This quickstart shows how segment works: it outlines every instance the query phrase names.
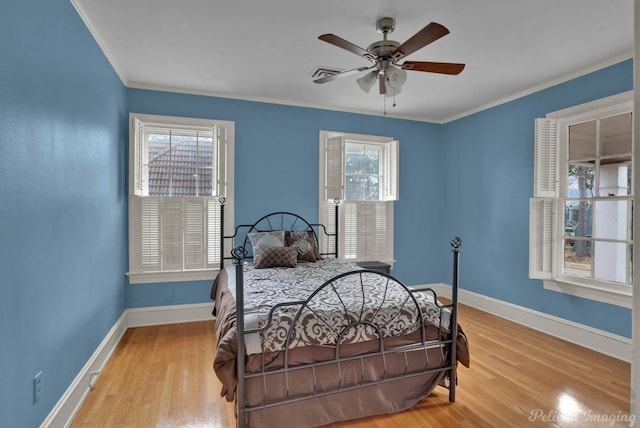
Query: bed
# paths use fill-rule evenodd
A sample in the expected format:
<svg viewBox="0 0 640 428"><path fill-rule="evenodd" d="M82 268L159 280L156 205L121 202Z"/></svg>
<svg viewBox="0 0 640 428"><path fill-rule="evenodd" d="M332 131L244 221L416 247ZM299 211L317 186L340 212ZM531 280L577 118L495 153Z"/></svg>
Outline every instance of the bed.
<svg viewBox="0 0 640 428"><path fill-rule="evenodd" d="M469 365L468 343L457 323L457 276L460 239L453 239L454 273L452 300L451 304L442 304L433 289L409 287L385 272L367 269L338 258L338 235L291 212L276 212L264 216L254 223L237 226L232 236L221 235L221 266L227 263L215 279L211 290L216 320L217 347L214 359L214 371L223 385L221 396L236 404L237 427L265 428L286 426L309 427L380 414L395 413L409 408L427 396L439 385L449 388L449 401L454 402L457 364Z"/></svg>

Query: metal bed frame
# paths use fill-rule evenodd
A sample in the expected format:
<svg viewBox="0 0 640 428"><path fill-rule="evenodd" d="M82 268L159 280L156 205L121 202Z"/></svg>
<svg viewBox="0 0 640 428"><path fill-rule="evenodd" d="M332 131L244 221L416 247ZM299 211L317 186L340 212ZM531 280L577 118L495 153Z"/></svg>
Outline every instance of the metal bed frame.
<svg viewBox="0 0 640 428"><path fill-rule="evenodd" d="M237 427L244 428L248 422L248 414L253 411L309 399L317 398L342 392L435 372L444 372L449 379L449 401L454 403L456 383L458 321L457 323L459 258L461 240L457 236L451 239L453 258L453 270L452 299L450 304L443 305L438 302L436 291L427 287L409 287L394 277L383 272L365 269L348 272L330 279L305 299L276 305L270 310L267 324L261 328L245 329L244 310L244 267L246 260L252 258L246 248L248 238L245 236L243 245L233 247L230 256L224 256L224 247L225 239L236 239L240 229L248 228L247 236L251 231L282 230L284 216L290 217L293 221L291 227L299 225L303 227L289 230L313 230L317 243L318 239L317 230L334 239L334 251L320 254L338 258L338 211L339 201L335 201L335 233L328 233L324 225L309 223L298 215L287 212L278 212L265 215L255 223L236 226L233 236L224 236L224 199L221 199L221 270L225 260L232 260L235 265L236 305L236 325L238 333L236 354L237 380L236 398L237 412ZM340 333L335 345L335 358L331 360L292 366L289 362L289 346L295 334L296 324L303 312L308 309L317 294L327 287L333 287L335 292L336 285L340 280L349 276L359 276L362 285L363 275L378 275L385 278L387 286L392 282L404 288L409 296L408 302L419 307L415 297L415 293L427 292L432 294L435 302L440 309L440 329L442 325L442 313L446 310L450 311L449 333L444 340L426 340L424 320L422 310L418 310L421 340L413 344L387 349L379 326L362 318L355 320ZM288 332L284 350L284 368L265 371L264 364L261 372L245 374L245 346L244 335L256 333L260 334L271 325L274 311L285 306L298 307L297 312ZM261 377L266 386L266 376L284 375L286 391L284 400L273 402L267 402L254 406L249 406L246 401L246 380ZM337 365L339 371L342 364L358 361L362 370L359 383L352 385L341 385L330 391L316 389L316 370L327 365ZM379 343L378 351L347 357L341 357L340 344L342 336L350 329L359 326L373 328L377 333ZM289 396L289 375L295 371L311 369L313 373L314 381L313 392L302 396L293 394ZM374 357L380 357L384 363L385 373L380 380L365 380L364 369L364 360ZM386 376L386 360L392 354L403 354L406 365L404 373ZM429 362L427 350L438 349L443 357L446 348L450 349L445 365L426 369ZM408 372L408 355L417 352L425 354L425 365L422 370ZM279 224L272 219L281 219ZM266 389L264 395L266 401Z"/></svg>

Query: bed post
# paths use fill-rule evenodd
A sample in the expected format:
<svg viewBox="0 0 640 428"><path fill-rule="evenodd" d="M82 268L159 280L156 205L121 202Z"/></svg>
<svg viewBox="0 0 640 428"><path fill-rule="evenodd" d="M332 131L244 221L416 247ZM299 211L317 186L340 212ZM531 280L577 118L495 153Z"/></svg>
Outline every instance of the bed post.
<svg viewBox="0 0 640 428"><path fill-rule="evenodd" d="M220 263L219 267L220 271L224 268L224 241L225 237L224 218L224 208L226 200L225 196L220 196L218 200L220 207Z"/></svg>
<svg viewBox="0 0 640 428"><path fill-rule="evenodd" d="M334 237L335 245L335 256L336 260L338 258L339 248L339 209L340 199L336 198L335 200L334 198L335 210L335 228L334 232L335 238Z"/></svg>
<svg viewBox="0 0 640 428"><path fill-rule="evenodd" d="M237 344L236 355L237 383L236 390L237 414L237 428L243 428L246 426L245 397L245 353L244 330L244 298L243 275L244 259L247 254L247 250L243 247L237 247L233 249L233 257L236 264L235 268L236 294L236 322L237 336L236 340Z"/></svg>
<svg viewBox="0 0 640 428"><path fill-rule="evenodd" d="M458 325L457 321L458 301L458 286L459 264L458 266L460 248L462 244L461 238L454 236L450 242L453 254L453 271L452 294L452 307L450 323L451 337L451 346L450 361L451 367L450 374L449 397L449 402L455 402L455 390L457 382L457 347Z"/></svg>

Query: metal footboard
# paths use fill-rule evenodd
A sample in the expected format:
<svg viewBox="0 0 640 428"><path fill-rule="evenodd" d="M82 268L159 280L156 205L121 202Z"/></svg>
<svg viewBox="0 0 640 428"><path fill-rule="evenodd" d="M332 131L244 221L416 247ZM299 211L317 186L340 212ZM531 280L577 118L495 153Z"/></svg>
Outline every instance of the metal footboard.
<svg viewBox="0 0 640 428"><path fill-rule="evenodd" d="M453 256L452 302L445 305L438 303L436 292L430 288L408 287L392 276L378 271L360 270L345 273L330 279L305 299L276 305L270 311L267 324L260 328L246 329L244 319L244 293L243 260L248 255L244 247L235 248L231 253L235 260L237 317L236 322L238 334L237 345L237 388L236 392L237 414L237 427L246 427L249 413L254 411L400 380L435 373L442 373L449 378L449 402L455 402L458 327L457 320L458 296L458 262L461 243L460 238L454 237L451 241ZM317 296L322 293L334 293L340 302L339 284L342 279L352 276L359 276L364 296L367 278L370 274L383 281L386 286L403 287L408 295L403 305L418 308L419 339L415 343L399 346L388 346L384 326L375 321L377 312L372 316L364 316L364 311L359 312L343 305L346 319L351 319L350 323L335 330L335 343L325 346L333 349L334 357L330 360L297 365L291 363L290 355L294 348L293 344L298 338L296 332L302 316L310 313L322 317L315 304ZM264 332L271 324L274 312L285 307L295 313L282 350L284 357L283 367L271 370L265 370L264 352L261 372L245 373L245 347L244 334L259 334L262 341ZM377 350L357 355L343 355L344 339L353 329L367 329L374 332L377 337ZM416 293L431 293L440 311L438 332L447 331L437 340L427 340L426 325L423 312L416 299ZM313 384L310 391L301 394L292 391L291 378L302 371L312 374ZM247 405L246 382L262 378L263 398L262 403ZM276 402L268 399L267 380L278 375L283 379L284 390ZM328 388L319 384L320 372L326 369L336 370L340 374L338 384ZM372 378L364 368L375 359L382 367L381 375ZM359 367L360 372L357 380L343 383L342 372L357 373ZM397 370L388 370L388 363L391 359L395 362L404 360L404 367ZM434 351L440 362L433 367ZM325 319L318 323L330 324ZM443 321L449 318L446 327Z"/></svg>

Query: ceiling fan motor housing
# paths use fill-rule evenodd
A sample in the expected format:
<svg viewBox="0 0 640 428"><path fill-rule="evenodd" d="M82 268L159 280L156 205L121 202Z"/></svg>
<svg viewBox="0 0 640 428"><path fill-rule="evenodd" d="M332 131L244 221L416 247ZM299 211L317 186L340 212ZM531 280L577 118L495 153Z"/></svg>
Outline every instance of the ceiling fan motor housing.
<svg viewBox="0 0 640 428"><path fill-rule="evenodd" d="M376 24L376 31L380 33L385 34L393 32L395 28L395 19L387 17L384 17L379 19Z"/></svg>

